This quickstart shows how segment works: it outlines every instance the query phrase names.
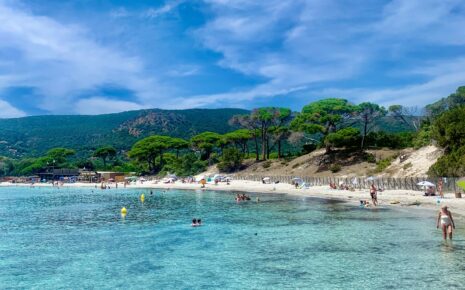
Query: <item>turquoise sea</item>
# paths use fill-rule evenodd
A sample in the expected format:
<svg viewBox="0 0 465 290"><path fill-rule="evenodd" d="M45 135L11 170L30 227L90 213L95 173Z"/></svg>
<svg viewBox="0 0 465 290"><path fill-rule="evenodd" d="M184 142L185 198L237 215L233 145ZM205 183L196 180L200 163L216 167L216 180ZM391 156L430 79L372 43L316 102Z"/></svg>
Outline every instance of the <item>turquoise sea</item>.
<svg viewBox="0 0 465 290"><path fill-rule="evenodd" d="M152 196L149 190L107 190L80 188L0 188L0 289L264 289L441 289L450 288L463 289L465 285L465 250L464 227L460 224L453 242L442 242L441 232L435 228L435 213L421 210L384 208L369 210L340 202L283 195L251 194L252 201L237 204L234 200L235 193L208 191L201 192L172 190L164 192L155 189ZM195 229L190 226L193 217L201 218L205 224ZM120 209L124 206L129 210L125 219L120 216ZM147 199L142 204L137 197L144 192ZM259 195L261 202L254 202Z"/></svg>

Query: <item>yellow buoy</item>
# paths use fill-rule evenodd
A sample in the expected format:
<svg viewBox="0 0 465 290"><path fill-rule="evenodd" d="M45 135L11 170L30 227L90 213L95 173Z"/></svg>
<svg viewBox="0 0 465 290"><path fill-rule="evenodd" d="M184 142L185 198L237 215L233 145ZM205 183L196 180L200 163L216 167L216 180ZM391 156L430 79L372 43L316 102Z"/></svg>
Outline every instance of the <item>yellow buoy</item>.
<svg viewBox="0 0 465 290"><path fill-rule="evenodd" d="M145 196L146 195L142 194L140 196L140 201L143 202L145 201Z"/></svg>
<svg viewBox="0 0 465 290"><path fill-rule="evenodd" d="M127 210L124 206L121 210L121 214L124 215L128 214L127 213Z"/></svg>

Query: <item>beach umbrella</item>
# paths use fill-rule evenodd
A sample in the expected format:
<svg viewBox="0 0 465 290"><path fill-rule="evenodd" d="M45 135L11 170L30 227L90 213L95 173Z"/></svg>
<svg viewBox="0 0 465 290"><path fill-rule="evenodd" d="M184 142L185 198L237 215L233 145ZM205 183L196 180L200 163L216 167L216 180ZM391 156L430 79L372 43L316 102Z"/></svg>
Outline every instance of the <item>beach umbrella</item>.
<svg viewBox="0 0 465 290"><path fill-rule="evenodd" d="M368 177L366 180L369 181L373 181L377 178L373 176Z"/></svg>
<svg viewBox="0 0 465 290"><path fill-rule="evenodd" d="M417 184L417 185L426 187L428 186L435 187L435 184L432 183L428 181L422 181L418 183Z"/></svg>
<svg viewBox="0 0 465 290"><path fill-rule="evenodd" d="M262 179L266 181L269 180L271 179L268 177L265 177Z"/></svg>

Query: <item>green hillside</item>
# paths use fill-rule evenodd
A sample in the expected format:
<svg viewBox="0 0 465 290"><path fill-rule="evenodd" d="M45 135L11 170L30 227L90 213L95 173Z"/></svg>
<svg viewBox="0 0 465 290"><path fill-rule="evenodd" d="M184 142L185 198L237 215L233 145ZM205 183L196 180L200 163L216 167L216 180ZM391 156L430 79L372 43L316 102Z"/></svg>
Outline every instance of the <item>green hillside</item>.
<svg viewBox="0 0 465 290"><path fill-rule="evenodd" d="M120 150L127 150L138 140L150 135L166 135L187 139L199 133L206 131L225 133L234 129L228 122L233 115L250 113L242 109L198 109L176 110L149 109L111 114L97 115L50 115L8 119L0 119L0 156L16 157L39 156L51 148L62 147L75 149L79 155L88 153L103 145L111 145ZM376 122L375 129L391 132L411 131L411 127L391 117L384 117Z"/></svg>
<svg viewBox="0 0 465 290"><path fill-rule="evenodd" d="M101 145L112 145L118 149L126 150L130 148L135 141L152 134L168 135L174 137L189 138L194 135L206 131L225 133L233 129L227 122L234 115L247 113L248 111L240 109L204 109L170 110L150 109L111 114L88 116L90 115L40 116L35 116L11 119L0 119L0 155L14 157L37 156L54 147L63 147L72 148L79 152L84 152L92 150Z"/></svg>

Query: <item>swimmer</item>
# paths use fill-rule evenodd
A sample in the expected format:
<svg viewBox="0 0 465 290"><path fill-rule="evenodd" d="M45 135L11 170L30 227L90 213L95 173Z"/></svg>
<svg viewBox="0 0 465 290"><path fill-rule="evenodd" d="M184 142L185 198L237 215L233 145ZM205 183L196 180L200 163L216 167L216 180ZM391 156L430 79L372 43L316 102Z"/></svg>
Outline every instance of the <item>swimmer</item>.
<svg viewBox="0 0 465 290"><path fill-rule="evenodd" d="M150 191L150 195L153 195L153 191L151 189Z"/></svg>
<svg viewBox="0 0 465 290"><path fill-rule="evenodd" d="M194 218L192 221L192 222L191 226L194 227L200 226L199 225L197 221L198 220Z"/></svg>
<svg viewBox="0 0 465 290"><path fill-rule="evenodd" d="M197 225L200 226L202 225L202 223L201 219L197 219Z"/></svg>
<svg viewBox="0 0 465 290"><path fill-rule="evenodd" d="M443 232L443 237L445 241L447 238L447 233L449 233L449 239L452 240L452 233L454 228L455 230L455 224L451 213L446 205L444 205L439 212L437 222L437 227L438 229L440 224Z"/></svg>

